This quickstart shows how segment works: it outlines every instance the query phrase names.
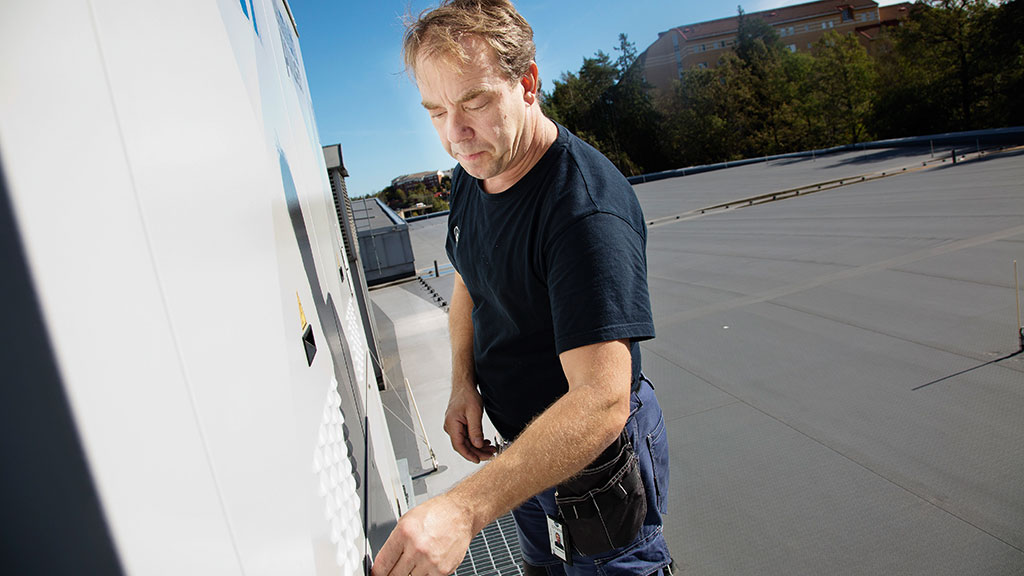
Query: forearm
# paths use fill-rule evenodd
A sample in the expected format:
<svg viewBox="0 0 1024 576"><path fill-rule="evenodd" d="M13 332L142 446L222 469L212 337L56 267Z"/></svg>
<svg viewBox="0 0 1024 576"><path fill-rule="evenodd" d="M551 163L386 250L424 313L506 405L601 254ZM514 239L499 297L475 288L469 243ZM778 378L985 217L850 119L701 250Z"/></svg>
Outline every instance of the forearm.
<svg viewBox="0 0 1024 576"><path fill-rule="evenodd" d="M449 332L452 356L452 377L453 387L475 384L475 375L473 348L472 299L460 275L456 273L449 311Z"/></svg>
<svg viewBox="0 0 1024 576"><path fill-rule="evenodd" d="M596 458L618 435L624 426L629 414L629 371L623 374L621 369L613 373L601 375L588 374L580 377L604 379L584 385L570 385L570 390L534 420L505 452L451 490L448 495L465 508L472 516L475 530L479 530L499 516L534 495L573 476Z"/></svg>

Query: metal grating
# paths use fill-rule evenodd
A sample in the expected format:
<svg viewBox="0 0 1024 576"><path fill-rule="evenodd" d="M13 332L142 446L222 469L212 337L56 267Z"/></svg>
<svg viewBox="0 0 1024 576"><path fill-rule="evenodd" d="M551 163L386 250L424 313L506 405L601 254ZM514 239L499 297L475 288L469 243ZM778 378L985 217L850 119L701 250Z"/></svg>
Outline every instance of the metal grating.
<svg viewBox="0 0 1024 576"><path fill-rule="evenodd" d="M515 524L512 514L508 513L485 527L471 542L466 556L461 564L456 570L454 576L522 576L521 561L521 553Z"/></svg>

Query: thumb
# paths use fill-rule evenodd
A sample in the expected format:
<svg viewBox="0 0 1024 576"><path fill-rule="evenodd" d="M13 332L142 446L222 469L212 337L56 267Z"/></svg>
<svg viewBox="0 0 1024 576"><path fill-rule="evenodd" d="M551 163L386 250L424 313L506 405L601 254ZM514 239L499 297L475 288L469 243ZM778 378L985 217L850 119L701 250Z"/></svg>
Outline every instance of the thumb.
<svg viewBox="0 0 1024 576"><path fill-rule="evenodd" d="M482 448L484 445L484 440L482 428L482 414L479 409L469 410L467 414L469 438L475 448Z"/></svg>

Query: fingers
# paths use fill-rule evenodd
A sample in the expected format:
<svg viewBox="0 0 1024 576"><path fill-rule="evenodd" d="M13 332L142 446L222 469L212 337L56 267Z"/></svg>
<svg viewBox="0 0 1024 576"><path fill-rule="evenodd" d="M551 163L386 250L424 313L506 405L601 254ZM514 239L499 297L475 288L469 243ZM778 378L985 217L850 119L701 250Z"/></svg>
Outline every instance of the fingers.
<svg viewBox="0 0 1024 576"><path fill-rule="evenodd" d="M467 415L469 438L474 448L480 449L484 447L484 438L482 428L482 410L476 406L471 406L467 411Z"/></svg>
<svg viewBox="0 0 1024 576"><path fill-rule="evenodd" d="M406 540L403 532L396 529L389 537L377 555L371 569L371 576L405 576L416 574L415 567L415 557L411 549L406 551Z"/></svg>
<svg viewBox="0 0 1024 576"><path fill-rule="evenodd" d="M480 448L473 445L465 431L465 426L461 426L461 428L450 434L451 443L453 448L462 456L467 460L476 463L487 460L493 457L497 451L496 447L491 444L490 440L482 440Z"/></svg>
<svg viewBox="0 0 1024 576"><path fill-rule="evenodd" d="M431 572L430 567L417 564L409 573L409 576L431 576L434 574L444 574L439 572Z"/></svg>
<svg viewBox="0 0 1024 576"><path fill-rule="evenodd" d="M495 455L497 451L496 447L492 446L489 440L485 440L485 445L481 448L476 448L467 442L468 447L476 458L477 463L489 460Z"/></svg>
<svg viewBox="0 0 1024 576"><path fill-rule="evenodd" d="M482 422L482 410L477 406L470 405L450 407L445 419L444 430L449 435L452 447L465 459L475 464L491 458L496 450L488 445L491 443L483 438L481 422ZM474 428L476 436L475 442L471 432Z"/></svg>
<svg viewBox="0 0 1024 576"><path fill-rule="evenodd" d="M480 458L474 453L473 446L469 441L469 435L466 434L466 425L461 422L457 422L449 432L449 436L452 440L452 448L466 459L475 464L480 463Z"/></svg>
<svg viewBox="0 0 1024 576"><path fill-rule="evenodd" d="M449 436L453 449L468 461L475 463L491 459L497 451L490 441L484 438L482 426L482 408L478 402L467 402L453 401L449 405L445 418L443 429Z"/></svg>
<svg viewBox="0 0 1024 576"><path fill-rule="evenodd" d="M414 570L413 557L408 554L403 554L399 561L388 574L392 576L407 576L413 574Z"/></svg>
<svg viewBox="0 0 1024 576"><path fill-rule="evenodd" d="M474 534L471 514L463 504L443 495L431 499L410 510L402 516L378 554L371 573L375 576L444 576L453 572L464 557Z"/></svg>
<svg viewBox="0 0 1024 576"><path fill-rule="evenodd" d="M478 457L474 456L471 445L468 441L466 425L461 418L455 415L449 414L446 418L444 428L445 432L449 435L452 447L465 459L475 463L479 463Z"/></svg>
<svg viewBox="0 0 1024 576"><path fill-rule="evenodd" d="M469 452L473 455L472 461L476 463L483 461L489 460L494 457L497 451L496 447L492 445L489 440L484 440L484 446L480 448L473 447L470 442L466 441L464 445Z"/></svg>
<svg viewBox="0 0 1024 576"><path fill-rule="evenodd" d="M371 571L371 576L387 576L391 574L397 574L406 575L410 573L409 569L403 572L403 568L399 565L402 559L402 551L403 546L399 539L396 539L393 533L382 547L375 558Z"/></svg>

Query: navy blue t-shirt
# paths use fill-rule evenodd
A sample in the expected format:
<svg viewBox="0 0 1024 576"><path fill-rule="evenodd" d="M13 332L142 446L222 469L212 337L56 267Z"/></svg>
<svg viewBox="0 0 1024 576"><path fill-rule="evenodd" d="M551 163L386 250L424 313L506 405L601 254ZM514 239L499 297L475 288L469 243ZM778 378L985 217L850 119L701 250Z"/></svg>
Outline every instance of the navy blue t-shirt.
<svg viewBox="0 0 1024 576"><path fill-rule="evenodd" d="M600 153L559 125L557 139L535 166L516 184L500 194L486 194L479 181L457 166L453 173L446 248L450 260L462 277L473 300L474 349L476 377L488 416L505 439L514 439L532 419L568 391L568 385L558 354L588 344L621 339L632 339L634 383L641 367L638 341L655 337L647 284L645 223L635 193L620 172Z"/></svg>

